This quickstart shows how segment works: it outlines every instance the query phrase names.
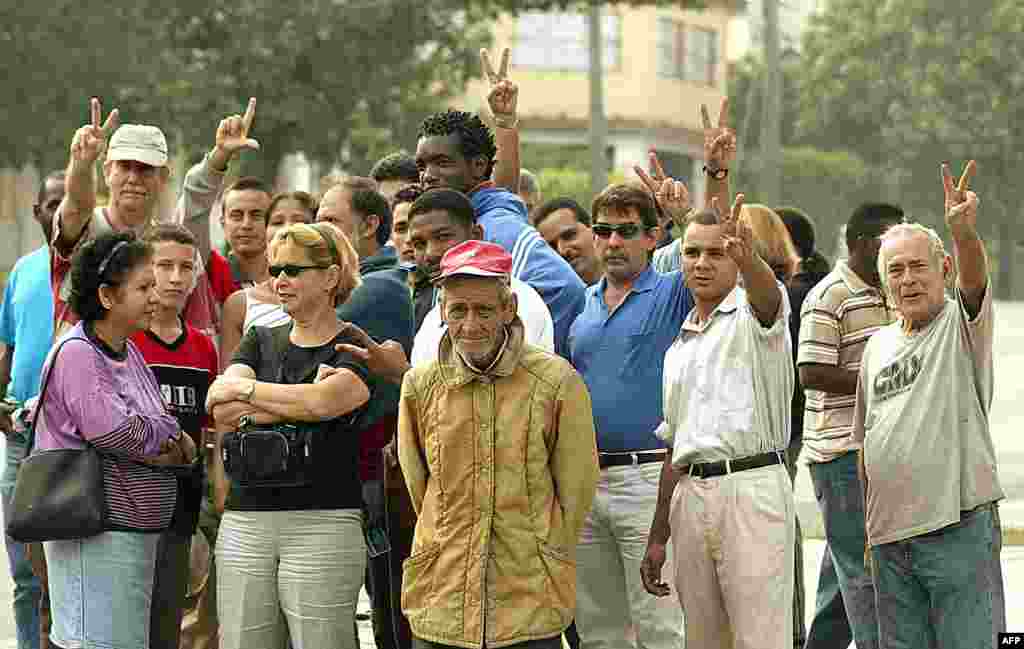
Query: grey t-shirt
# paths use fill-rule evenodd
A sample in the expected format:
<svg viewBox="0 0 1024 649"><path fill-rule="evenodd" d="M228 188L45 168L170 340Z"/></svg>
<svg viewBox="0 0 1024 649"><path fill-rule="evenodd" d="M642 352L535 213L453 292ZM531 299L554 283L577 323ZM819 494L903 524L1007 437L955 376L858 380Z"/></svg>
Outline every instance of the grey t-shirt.
<svg viewBox="0 0 1024 649"><path fill-rule="evenodd" d="M866 512L868 541L872 547L932 532L959 521L961 512L1002 498L988 418L993 392L993 309L989 286L977 316L971 321L958 289L956 301L948 298L942 311L926 329L907 334L903 330L901 320L877 331L865 347L859 378L853 432L855 438L863 443L867 479Z"/></svg>

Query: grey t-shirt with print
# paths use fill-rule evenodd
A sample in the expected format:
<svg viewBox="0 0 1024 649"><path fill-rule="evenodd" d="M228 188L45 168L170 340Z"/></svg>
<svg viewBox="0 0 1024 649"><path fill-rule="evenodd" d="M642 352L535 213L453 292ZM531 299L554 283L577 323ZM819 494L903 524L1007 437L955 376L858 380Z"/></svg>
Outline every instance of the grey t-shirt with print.
<svg viewBox="0 0 1024 649"><path fill-rule="evenodd" d="M958 289L956 301L948 297L941 313L923 330L905 333L900 320L876 332L865 348L859 377L853 434L863 445L867 481L866 512L868 541L871 546L894 542L934 531L959 521L961 512L1002 498L988 418L993 394L993 307L988 287L976 318L970 318Z"/></svg>

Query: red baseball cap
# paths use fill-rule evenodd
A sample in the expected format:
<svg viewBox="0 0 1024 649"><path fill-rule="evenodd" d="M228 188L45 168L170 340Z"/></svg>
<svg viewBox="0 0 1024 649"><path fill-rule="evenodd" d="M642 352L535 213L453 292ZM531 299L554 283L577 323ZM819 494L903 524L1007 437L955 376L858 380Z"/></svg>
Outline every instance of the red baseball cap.
<svg viewBox="0 0 1024 649"><path fill-rule="evenodd" d="M440 272L435 281L439 282L456 275L465 275L483 277L509 277L513 263L512 257L501 246L488 242L476 240L471 240L462 243L448 250L444 255L440 263Z"/></svg>

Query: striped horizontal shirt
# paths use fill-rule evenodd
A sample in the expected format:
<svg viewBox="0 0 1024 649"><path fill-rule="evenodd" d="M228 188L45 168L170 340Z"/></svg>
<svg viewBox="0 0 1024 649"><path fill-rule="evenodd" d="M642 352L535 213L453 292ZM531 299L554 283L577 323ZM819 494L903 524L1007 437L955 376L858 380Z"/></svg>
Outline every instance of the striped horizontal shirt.
<svg viewBox="0 0 1024 649"><path fill-rule="evenodd" d="M124 355L114 357L103 351L80 321L66 336L73 338L54 355L52 349L44 369L44 376L52 374L44 399L39 406L41 414L36 429L36 447L41 450L56 449L82 449L91 444L103 455L104 482L108 521L114 527L142 530L160 530L168 525L176 503L177 482L174 476L130 459L158 455L162 442L181 433L176 417L168 413L155 377L135 345L128 340Z"/></svg>
<svg viewBox="0 0 1024 649"><path fill-rule="evenodd" d="M860 278L845 261L839 261L832 272L813 288L805 299L802 309L797 363L833 366L852 371L859 371L862 355L868 339L880 328L890 323L896 315L888 306L881 292ZM803 457L807 463L829 462L861 446L851 437L856 394L837 394L807 389L804 424Z"/></svg>

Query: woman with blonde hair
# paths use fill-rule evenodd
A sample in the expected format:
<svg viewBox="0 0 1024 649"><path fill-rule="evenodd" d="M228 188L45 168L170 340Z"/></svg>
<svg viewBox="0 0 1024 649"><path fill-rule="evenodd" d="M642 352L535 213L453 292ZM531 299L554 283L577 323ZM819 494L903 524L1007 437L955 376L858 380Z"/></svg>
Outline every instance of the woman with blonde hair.
<svg viewBox="0 0 1024 649"><path fill-rule="evenodd" d="M786 283L795 273L799 263L799 258L788 230L779 215L773 209L761 204L744 204L739 218L749 225L753 231L756 251L771 268L780 282Z"/></svg>
<svg viewBox="0 0 1024 649"><path fill-rule="evenodd" d="M293 224L279 231L270 244L270 272L275 293L292 322L276 327L254 326L246 333L223 376L210 387L207 405L219 430L216 472L226 469L231 482L216 547L218 604L222 649L281 649L287 636L294 649L355 649L354 612L366 565L366 550L362 529L362 495L358 478L359 416L370 397L365 364L354 356L336 350L336 345L357 342L344 333L335 310L360 283L357 254L343 232L328 224ZM336 370L317 382L321 364Z"/></svg>

